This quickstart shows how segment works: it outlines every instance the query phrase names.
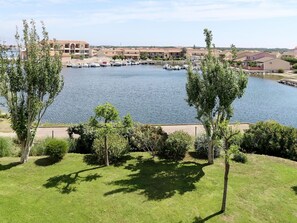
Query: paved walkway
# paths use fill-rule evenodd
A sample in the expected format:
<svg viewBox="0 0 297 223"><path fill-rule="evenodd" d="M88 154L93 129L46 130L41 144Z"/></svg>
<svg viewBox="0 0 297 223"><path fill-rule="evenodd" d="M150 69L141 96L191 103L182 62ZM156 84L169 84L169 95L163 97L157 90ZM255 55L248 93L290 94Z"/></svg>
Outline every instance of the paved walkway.
<svg viewBox="0 0 297 223"><path fill-rule="evenodd" d="M193 136L198 135L204 133L204 129L202 125L184 124L180 124L182 125L163 125L161 126L163 130L169 134L175 131L177 131L181 130L186 132ZM37 138L55 137L56 138L68 138L67 129L67 128L62 127L60 128L38 128L36 135ZM249 124L245 123L241 123L243 124L239 124L237 128L238 128L242 131L249 128ZM15 137L15 133L1 133L0 131L0 136L9 137Z"/></svg>

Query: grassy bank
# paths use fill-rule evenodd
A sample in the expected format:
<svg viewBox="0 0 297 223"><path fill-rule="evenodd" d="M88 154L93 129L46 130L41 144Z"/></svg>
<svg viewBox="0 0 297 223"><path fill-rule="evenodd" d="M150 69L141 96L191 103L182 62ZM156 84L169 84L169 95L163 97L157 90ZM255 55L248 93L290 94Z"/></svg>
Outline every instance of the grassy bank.
<svg viewBox="0 0 297 223"><path fill-rule="evenodd" d="M221 204L223 175L223 159L216 160L215 165L209 166L205 165L205 161L197 160L189 156L183 163L177 163L153 160L145 153L132 153L131 157L118 166L105 167L88 165L83 161L85 156L77 154L68 154L65 159L58 163L52 164L44 157L33 157L26 165L17 165L18 158L0 158L0 222L160 222L216 222L297 222L297 163L292 161L264 156L248 155L249 162L245 164L233 163L231 167L227 214L217 214Z"/></svg>

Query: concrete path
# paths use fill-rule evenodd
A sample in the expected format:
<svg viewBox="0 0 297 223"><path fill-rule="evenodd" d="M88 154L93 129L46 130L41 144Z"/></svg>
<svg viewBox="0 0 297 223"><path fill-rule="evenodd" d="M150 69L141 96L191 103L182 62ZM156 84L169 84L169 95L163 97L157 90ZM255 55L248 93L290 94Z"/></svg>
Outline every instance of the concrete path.
<svg viewBox="0 0 297 223"><path fill-rule="evenodd" d="M180 130L184 131L188 133L192 136L199 135L203 133L204 133L204 129L202 125L185 124L181 124L179 125L163 125L161 126L163 130L169 134L175 131L179 131ZM68 138L67 129L67 128L62 127L60 128L38 128L36 135L37 138L55 137L56 138ZM245 123L241 123L236 127L242 131L245 130L249 128L249 124ZM15 137L15 133L1 133L0 131L0 136L9 137Z"/></svg>

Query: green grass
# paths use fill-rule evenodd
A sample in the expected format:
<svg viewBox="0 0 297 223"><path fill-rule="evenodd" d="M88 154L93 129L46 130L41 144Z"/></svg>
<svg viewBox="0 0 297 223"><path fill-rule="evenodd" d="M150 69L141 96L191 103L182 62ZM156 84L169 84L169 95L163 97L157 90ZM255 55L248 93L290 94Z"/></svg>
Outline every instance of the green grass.
<svg viewBox="0 0 297 223"><path fill-rule="evenodd" d="M17 165L18 158L0 158L0 222L113 222L117 223L148 222L261 222L297 222L297 162L265 156L253 155L248 156L249 162L245 164L232 163L229 181L229 189L226 214L217 213L220 209L223 185L223 159L216 160L214 165L209 166L203 161L188 157L181 163L152 160L146 153L132 153L130 158L118 166L105 167L88 165L83 161L85 156L77 154L68 154L62 162L52 163L45 157L32 157L26 165Z"/></svg>

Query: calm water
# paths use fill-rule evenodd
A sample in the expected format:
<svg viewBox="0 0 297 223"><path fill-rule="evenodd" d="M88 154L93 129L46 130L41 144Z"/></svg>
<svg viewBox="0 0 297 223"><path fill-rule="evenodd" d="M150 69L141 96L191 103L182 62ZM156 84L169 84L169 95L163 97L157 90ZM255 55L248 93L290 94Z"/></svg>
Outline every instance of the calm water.
<svg viewBox="0 0 297 223"><path fill-rule="evenodd" d="M94 107L108 101L117 107L122 116L129 112L135 120L144 123L194 123L198 121L195 118L196 113L194 108L188 106L185 100L186 96L185 86L186 80L186 71L167 71L155 66L130 66L128 67L90 68L74 69L66 68L62 71L65 81L65 85L63 90L49 109L43 120L44 122L65 123L72 123L85 122L93 113ZM297 127L297 88L286 86L279 84L275 81L261 79L251 77L244 97L234 103L234 116L232 121L249 122L254 122L262 120L273 119L285 124Z"/></svg>

